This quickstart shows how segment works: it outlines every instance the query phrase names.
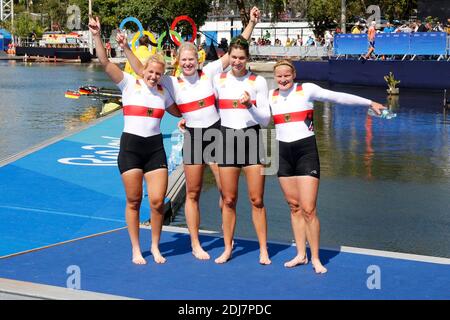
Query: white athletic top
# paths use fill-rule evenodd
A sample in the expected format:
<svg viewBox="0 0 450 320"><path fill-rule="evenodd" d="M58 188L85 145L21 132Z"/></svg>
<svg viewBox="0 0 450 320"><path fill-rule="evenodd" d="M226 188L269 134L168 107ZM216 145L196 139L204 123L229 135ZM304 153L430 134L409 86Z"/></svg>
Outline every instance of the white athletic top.
<svg viewBox="0 0 450 320"><path fill-rule="evenodd" d="M173 100L165 89L160 84L153 88L149 88L142 79L137 80L128 73L123 73L124 77L122 81L117 84L122 93L122 99L124 119L124 127L123 131L132 134L144 137L149 137L155 135L160 134L160 122L166 108L173 104Z"/></svg>
<svg viewBox="0 0 450 320"><path fill-rule="evenodd" d="M344 93L336 92L324 89L319 86L312 83L306 83L302 84L294 84L293 87L286 91L276 89L269 92L269 97L271 109L274 119L276 131L276 139L285 142L290 142L302 139L314 135L313 122L313 101L324 101L344 105L355 105L370 106L372 101L358 96Z"/></svg>
<svg viewBox="0 0 450 320"><path fill-rule="evenodd" d="M221 121L221 125L227 127L235 129L241 129L257 125L267 126L270 120L270 109L268 99L268 89L266 80L262 76L258 76L249 71L243 77L235 77L231 71L219 74L214 77L214 86L216 93ZM245 90L248 92L252 103L252 107L248 108L239 104L238 102Z"/></svg>
<svg viewBox="0 0 450 320"><path fill-rule="evenodd" d="M183 116L186 121L186 127L207 128L216 122L220 119L219 114L215 106L215 98L213 86L213 79L215 75L222 72L222 61L219 59L206 65L201 72L197 72L191 76L184 76L182 73L179 77L167 76L162 76L161 84L168 90Z"/></svg>

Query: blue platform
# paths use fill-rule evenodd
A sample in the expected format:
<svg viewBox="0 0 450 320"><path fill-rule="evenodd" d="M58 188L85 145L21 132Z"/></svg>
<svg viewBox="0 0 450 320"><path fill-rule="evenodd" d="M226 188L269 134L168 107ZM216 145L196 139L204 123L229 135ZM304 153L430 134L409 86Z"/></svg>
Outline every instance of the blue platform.
<svg viewBox="0 0 450 320"><path fill-rule="evenodd" d="M125 202L125 195L117 165L117 156L119 148L119 140L123 125L123 115L118 114L78 133L64 138L37 151L21 158L0 168L0 220L0 257L7 255L122 227L126 225L124 216ZM162 126L166 153L170 155L171 149L170 132L176 128L177 117L164 116ZM148 220L150 211L148 201L142 201L141 220Z"/></svg>
<svg viewBox="0 0 450 320"><path fill-rule="evenodd" d="M330 272L321 276L314 273L311 264L290 269L282 265L296 254L295 248L288 244L268 243L272 264L264 267L258 263L259 257L258 242L253 240L236 239L232 259L224 265L216 265L213 260L201 261L194 258L191 252L189 235L183 230L163 231L160 248L168 262L162 265L155 264L149 252L151 235L149 229L141 229L140 241L148 264L142 267L131 263L131 247L124 217L125 196L116 163L119 138L123 124L122 116L118 114L102 121L78 133L61 139L0 168L0 286L2 278L52 286L66 289L69 276L66 270L73 265L79 268L81 289L92 292L144 299L188 300L193 299L284 299L288 300L307 299L450 299L450 259L415 257L393 254L377 253L362 251L351 253L347 250L321 250L321 259ZM202 235L201 242L214 259L223 252L223 240L220 236ZM176 126L177 119L167 115L162 122L166 152L171 153L171 132ZM148 201L143 200L140 220L148 220L149 208ZM378 269L376 281L372 283L373 271Z"/></svg>
<svg viewBox="0 0 450 320"><path fill-rule="evenodd" d="M288 269L282 264L293 257L296 253L295 247L285 244L268 243L272 264L264 267L258 263L259 253L257 241L236 239L232 259L224 265L216 265L213 260L201 261L194 258L191 253L189 235L181 232L163 232L160 249L167 259L166 263L161 265L155 264L148 250L143 253L149 264L142 266L134 265L131 261L131 253L127 229L114 232L0 260L0 278L5 278L61 287L66 287L68 277L67 270L69 266L77 266L80 271L80 285L82 290L143 299L172 300L209 299L245 300L264 299L283 300L318 299L450 299L450 265L404 260L368 255L325 250L321 250L321 258L329 272L323 275L316 275L310 264ZM205 248L214 258L220 255L223 250L223 239L216 236L202 235L200 239ZM141 248L149 248L151 235L149 230L141 229ZM375 288L371 279L374 268L378 268L380 277Z"/></svg>

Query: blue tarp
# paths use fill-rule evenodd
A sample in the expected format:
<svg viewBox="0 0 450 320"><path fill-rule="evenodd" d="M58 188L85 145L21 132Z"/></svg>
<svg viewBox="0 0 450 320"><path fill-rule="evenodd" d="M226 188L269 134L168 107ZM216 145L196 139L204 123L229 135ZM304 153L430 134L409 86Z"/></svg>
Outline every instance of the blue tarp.
<svg viewBox="0 0 450 320"><path fill-rule="evenodd" d="M395 54L400 55L445 55L447 51L447 37L446 33L438 32L423 32L418 33L381 33L376 35L375 42L375 54L391 55ZM339 55L346 54L362 54L367 52L368 47L367 34L337 34L334 41L335 54Z"/></svg>

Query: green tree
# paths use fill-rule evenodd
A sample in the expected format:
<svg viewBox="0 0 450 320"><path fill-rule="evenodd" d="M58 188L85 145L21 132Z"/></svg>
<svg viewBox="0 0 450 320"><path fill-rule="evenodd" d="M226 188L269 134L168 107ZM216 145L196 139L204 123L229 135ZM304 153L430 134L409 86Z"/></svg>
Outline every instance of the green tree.
<svg viewBox="0 0 450 320"><path fill-rule="evenodd" d="M341 0L312 0L307 2L307 18L310 25L314 30L315 36L323 35L326 30L334 28L336 24L340 19L340 10Z"/></svg>

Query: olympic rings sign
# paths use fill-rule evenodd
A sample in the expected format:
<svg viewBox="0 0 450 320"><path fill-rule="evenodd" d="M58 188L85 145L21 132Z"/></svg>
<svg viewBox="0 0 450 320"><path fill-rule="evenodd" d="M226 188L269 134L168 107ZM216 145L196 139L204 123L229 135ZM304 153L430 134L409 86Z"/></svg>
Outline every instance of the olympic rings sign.
<svg viewBox="0 0 450 320"><path fill-rule="evenodd" d="M161 34L157 41L153 34L149 31L145 31L141 23L137 18L133 17L128 17L122 20L120 24L119 29L123 29L126 23L131 22L137 25L139 32L133 37L132 42L132 48L135 52L135 46L138 39L144 35L147 35L150 39L150 43L153 47L152 49L152 53L155 53L157 48L160 50L164 44L168 41L176 46L180 46L182 42L182 38L180 34L174 30L177 25L180 21L187 21L191 25L193 33L191 38L187 41L194 42L196 38L197 34L197 27L193 19L186 15L182 15L175 18L169 29L169 26L166 20L160 17L155 17L150 20L150 23L154 21L158 21L162 22L165 30ZM170 37L167 35L170 34Z"/></svg>

